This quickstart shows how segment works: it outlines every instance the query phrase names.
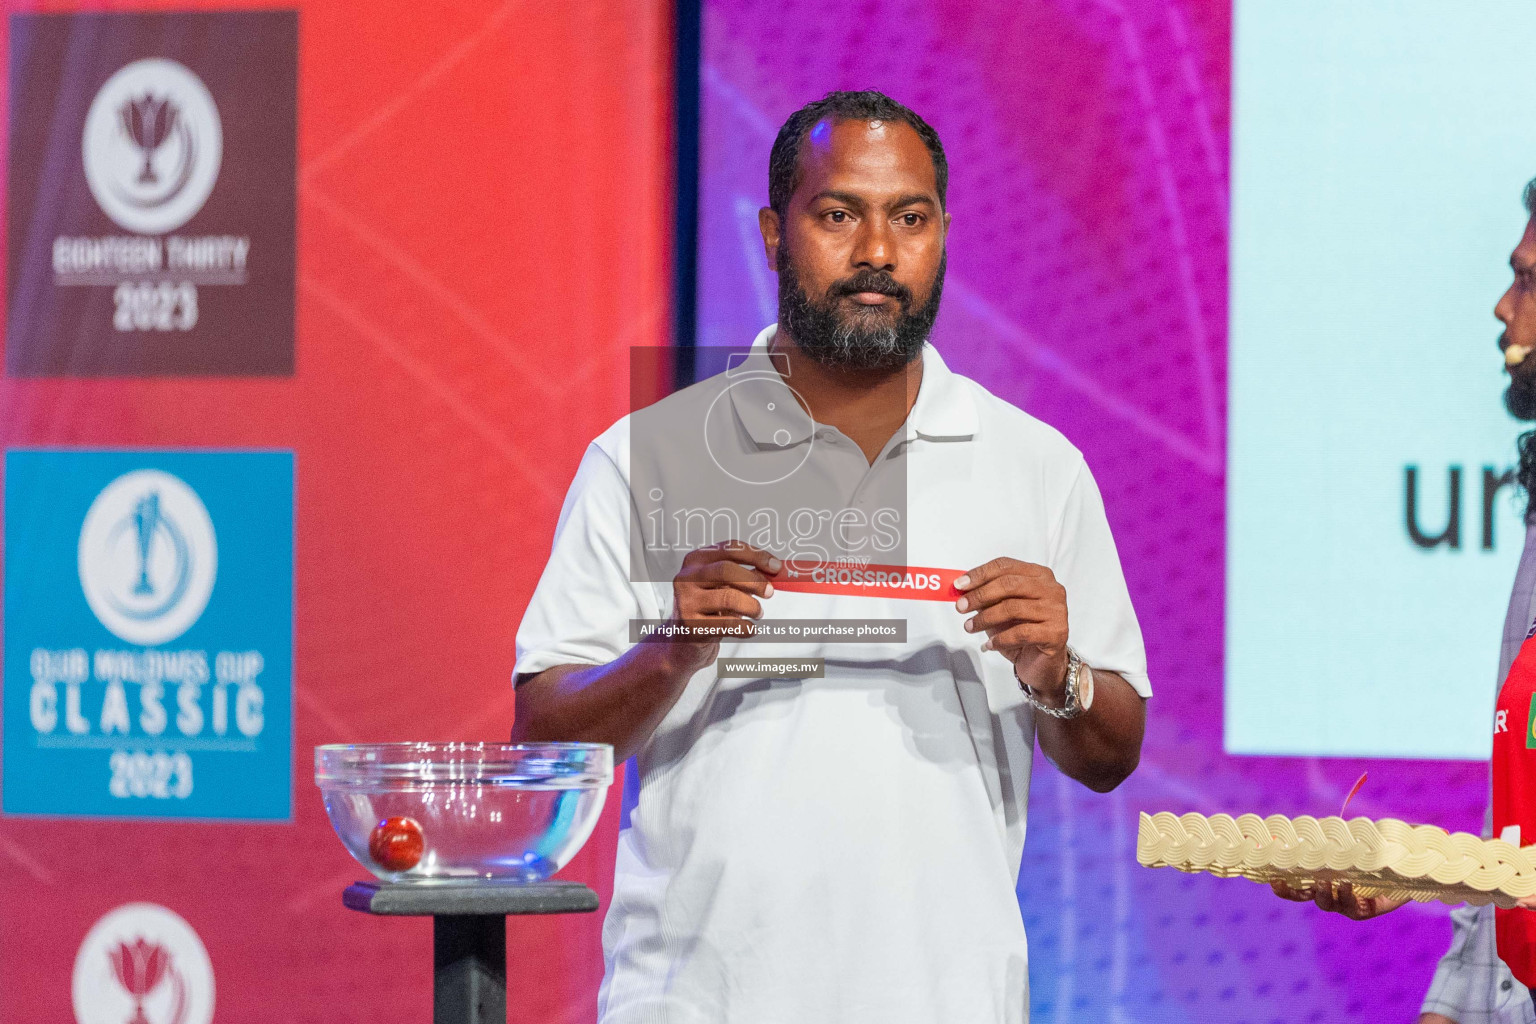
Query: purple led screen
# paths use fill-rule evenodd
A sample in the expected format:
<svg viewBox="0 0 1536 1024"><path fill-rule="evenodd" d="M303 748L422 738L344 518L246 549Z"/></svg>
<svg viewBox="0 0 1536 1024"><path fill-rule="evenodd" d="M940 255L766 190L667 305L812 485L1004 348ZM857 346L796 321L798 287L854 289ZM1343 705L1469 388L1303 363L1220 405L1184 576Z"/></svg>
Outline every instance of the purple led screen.
<svg viewBox="0 0 1536 1024"><path fill-rule="evenodd" d="M1362 770L1371 778L1349 810L1479 831L1485 802L1487 767L1479 763L1230 757L1221 752L1230 8L1219 0L898 0L841 5L803 0L705 0L702 71L702 148L698 309L701 344L742 346L775 317L776 287L756 230L773 134L792 109L833 89L878 87L918 110L942 135L951 163L949 270L935 342L951 366L1063 431L1084 453L1102 488L1145 636L1155 691L1141 768L1110 796L1092 794L1038 759L1018 895L1029 939L1034 1021L1191 1022L1412 1021L1451 931L1444 908L1415 906L1362 925L1279 900L1259 885L1138 867L1134 855L1138 811L1334 814Z"/></svg>

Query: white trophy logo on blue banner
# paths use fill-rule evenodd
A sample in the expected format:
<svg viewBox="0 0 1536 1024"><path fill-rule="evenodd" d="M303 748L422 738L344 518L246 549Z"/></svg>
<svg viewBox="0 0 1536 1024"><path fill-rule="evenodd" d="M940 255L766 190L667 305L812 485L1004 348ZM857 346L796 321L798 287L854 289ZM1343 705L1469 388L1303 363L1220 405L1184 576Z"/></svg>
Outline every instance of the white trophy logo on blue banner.
<svg viewBox="0 0 1536 1024"><path fill-rule="evenodd" d="M137 470L116 479L100 493L87 513L80 536L78 559L80 581L89 606L106 628L127 643L146 645L164 644L185 632L201 616L215 585L217 550L213 523L197 494L180 479L158 470Z"/></svg>

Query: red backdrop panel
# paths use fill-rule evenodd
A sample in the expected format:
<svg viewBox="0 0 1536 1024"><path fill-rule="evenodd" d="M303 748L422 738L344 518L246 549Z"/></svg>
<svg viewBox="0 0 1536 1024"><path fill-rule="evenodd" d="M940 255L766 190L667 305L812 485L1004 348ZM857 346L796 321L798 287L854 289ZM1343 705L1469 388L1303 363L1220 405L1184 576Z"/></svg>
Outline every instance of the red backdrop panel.
<svg viewBox="0 0 1536 1024"><path fill-rule="evenodd" d="M70 972L79 943L95 919L116 905L140 899L168 905L199 931L216 969L218 1021L424 1020L430 1015L430 926L426 921L372 919L341 908L340 888L362 874L332 835L312 780L312 747L341 740L504 740L511 722L515 627L544 562L561 498L586 442L626 411L628 347L665 343L670 123L670 5L660 0L548 3L465 0L446 5L375 0L292 4L300 9L297 368L292 379L0 380L0 437L6 446L281 447L296 451L295 812L290 826L0 818L0 1012L6 1020L70 1021ZM601 967L599 915L514 922L509 931L513 1021L589 1021ZM565 875L609 891L618 798L616 786L602 827ZM70 5L5 5L13 10L70 10ZM239 6L179 2L166 8Z"/></svg>

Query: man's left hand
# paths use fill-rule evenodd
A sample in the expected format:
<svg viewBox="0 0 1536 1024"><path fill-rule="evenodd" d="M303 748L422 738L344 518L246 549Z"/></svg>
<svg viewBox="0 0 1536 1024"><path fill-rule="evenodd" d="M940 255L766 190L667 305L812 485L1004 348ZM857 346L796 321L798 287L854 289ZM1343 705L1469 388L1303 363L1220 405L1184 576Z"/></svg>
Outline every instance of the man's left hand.
<svg viewBox="0 0 1536 1024"><path fill-rule="evenodd" d="M983 650L996 650L1012 661L1017 679L1046 701L1056 704L1064 703L1068 661L1067 653L1068 623L1066 592L1049 568L1005 557L991 560L956 579L955 586L964 593L955 606L963 613L976 612L965 624L966 631L987 633Z"/></svg>

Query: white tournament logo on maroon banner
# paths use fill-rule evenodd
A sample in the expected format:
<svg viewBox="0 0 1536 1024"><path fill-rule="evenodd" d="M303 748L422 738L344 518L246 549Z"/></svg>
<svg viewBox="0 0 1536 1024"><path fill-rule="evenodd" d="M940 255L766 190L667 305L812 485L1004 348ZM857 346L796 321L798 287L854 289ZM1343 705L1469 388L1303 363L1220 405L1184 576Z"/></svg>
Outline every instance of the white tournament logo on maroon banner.
<svg viewBox="0 0 1536 1024"><path fill-rule="evenodd" d="M158 58L134 61L117 72L100 89L88 112L82 137L82 159L88 186L102 210L122 229L145 234L161 234L181 227L202 208L216 182L222 157L222 128L215 100L199 78L179 62Z"/></svg>
<svg viewBox="0 0 1536 1024"><path fill-rule="evenodd" d="M83 940L75 961L72 982L72 1001L77 1024L211 1024L214 1006L214 978L211 962L197 933L181 917L161 905L134 902L117 908L99 919Z"/></svg>

